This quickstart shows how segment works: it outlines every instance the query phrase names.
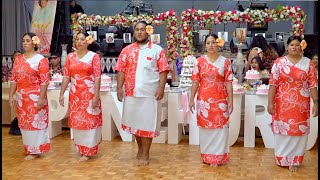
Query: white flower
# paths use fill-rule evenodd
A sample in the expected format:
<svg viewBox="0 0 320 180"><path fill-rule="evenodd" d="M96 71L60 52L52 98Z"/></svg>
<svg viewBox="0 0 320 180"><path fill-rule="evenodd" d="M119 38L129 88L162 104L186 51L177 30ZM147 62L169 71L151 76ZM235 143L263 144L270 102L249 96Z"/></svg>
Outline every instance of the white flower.
<svg viewBox="0 0 320 180"><path fill-rule="evenodd" d="M31 94L30 93L29 98L34 101L34 106L37 107L37 101L38 103L39 96L35 94Z"/></svg>
<svg viewBox="0 0 320 180"><path fill-rule="evenodd" d="M30 154L37 154L41 153L39 147L40 146L33 146L29 145L28 144L27 149Z"/></svg>
<svg viewBox="0 0 320 180"><path fill-rule="evenodd" d="M286 74L289 74L290 72L290 65L289 67L290 63L289 64L288 60L284 59L281 59L279 64L278 65L279 70L283 69Z"/></svg>
<svg viewBox="0 0 320 180"><path fill-rule="evenodd" d="M219 108L223 111L227 111L228 109L228 108L227 104L223 103L219 103Z"/></svg>
<svg viewBox="0 0 320 180"><path fill-rule="evenodd" d="M88 114L95 115L99 115L101 111L99 107L99 106L93 109L92 107L93 105L93 101L91 101L93 100L89 101L89 104L86 110L87 110Z"/></svg>
<svg viewBox="0 0 320 180"><path fill-rule="evenodd" d="M305 97L310 97L310 92L309 94L308 86L307 82L303 82L303 87L299 90L301 91L299 91L302 96Z"/></svg>
<svg viewBox="0 0 320 180"><path fill-rule="evenodd" d="M198 100L198 109L197 107L198 111L197 111L199 115L201 112L206 119L208 116L208 109L210 109L210 105L209 103L202 100Z"/></svg>
<svg viewBox="0 0 320 180"><path fill-rule="evenodd" d="M84 79L85 84L88 86L89 90L89 93L90 91L93 95L94 93L94 82L86 79L85 81Z"/></svg>
<svg viewBox="0 0 320 180"><path fill-rule="evenodd" d="M309 128L307 126L303 125L299 125L299 130L304 134L308 132Z"/></svg>
<svg viewBox="0 0 320 180"><path fill-rule="evenodd" d="M46 110L44 109L43 109L37 113L34 117L34 121L32 122L32 126L35 128L42 129L46 128L47 124L46 121L48 117L47 116Z"/></svg>
<svg viewBox="0 0 320 180"><path fill-rule="evenodd" d="M76 92L76 88L75 87L77 83L76 84L76 79L72 78L71 79L71 89L74 94Z"/></svg>
<svg viewBox="0 0 320 180"><path fill-rule="evenodd" d="M287 135L287 131L290 129L289 124L286 123L282 121L274 121L274 131L275 133L279 133L280 131L280 134Z"/></svg>
<svg viewBox="0 0 320 180"><path fill-rule="evenodd" d="M16 93L16 100L18 104L19 107L22 107L22 96L17 90Z"/></svg>

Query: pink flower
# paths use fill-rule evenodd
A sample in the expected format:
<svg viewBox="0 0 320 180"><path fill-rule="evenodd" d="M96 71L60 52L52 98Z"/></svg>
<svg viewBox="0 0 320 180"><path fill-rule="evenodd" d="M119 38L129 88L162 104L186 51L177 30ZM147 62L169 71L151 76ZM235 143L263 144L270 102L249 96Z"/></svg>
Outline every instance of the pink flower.
<svg viewBox="0 0 320 180"><path fill-rule="evenodd" d="M34 117L34 121L32 122L32 126L35 128L41 129L45 129L47 125L46 121L48 117L48 114L47 114L45 109L43 109L37 113Z"/></svg>
<svg viewBox="0 0 320 180"><path fill-rule="evenodd" d="M148 34L149 35L153 34L154 30L152 26L151 25L147 25L149 26L146 26L146 31Z"/></svg>
<svg viewBox="0 0 320 180"><path fill-rule="evenodd" d="M93 35L90 35L86 37L86 40L88 44L92 44L94 40L92 36Z"/></svg>

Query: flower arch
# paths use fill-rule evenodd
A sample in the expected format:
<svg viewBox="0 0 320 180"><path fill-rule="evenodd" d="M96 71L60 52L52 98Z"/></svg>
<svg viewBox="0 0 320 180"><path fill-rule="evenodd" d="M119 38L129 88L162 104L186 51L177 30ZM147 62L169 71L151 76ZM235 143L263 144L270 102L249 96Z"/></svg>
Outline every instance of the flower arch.
<svg viewBox="0 0 320 180"><path fill-rule="evenodd" d="M71 26L74 35L73 40L75 40L75 36L78 32L82 31L84 27L106 26L111 25L118 25L126 27L130 26L139 21L143 20L147 22L147 23L151 23L157 26L162 24L166 24L166 31L167 29L166 39L168 48L167 52L168 60L171 61L178 58L178 53L177 49L178 43L178 31L177 33L178 25L178 18L174 10L170 10L166 12L160 13L156 16L152 15L148 15L130 16L126 17L122 15L109 16L91 15L84 14L80 13L72 15L72 22Z"/></svg>
<svg viewBox="0 0 320 180"><path fill-rule="evenodd" d="M227 11L206 11L193 9L188 9L182 12L181 17L182 21L181 28L181 42L180 46L181 50L181 55L183 58L187 56L192 54L193 43L192 40L193 36L192 32L193 22L195 20L209 24L214 24L214 25L223 23L234 22L257 24L265 22L285 20L289 20L291 17L292 23L292 34L299 35L303 37L304 29L304 24L306 17L303 10L298 6L293 7L287 6L279 6L275 9L253 10L248 8L243 13L237 10Z"/></svg>

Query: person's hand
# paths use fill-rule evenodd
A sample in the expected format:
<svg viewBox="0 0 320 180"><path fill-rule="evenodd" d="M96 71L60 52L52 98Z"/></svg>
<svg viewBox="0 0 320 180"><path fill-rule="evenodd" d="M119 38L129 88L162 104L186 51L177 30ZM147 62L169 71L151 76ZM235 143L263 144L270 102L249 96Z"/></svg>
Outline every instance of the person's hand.
<svg viewBox="0 0 320 180"><path fill-rule="evenodd" d="M63 107L64 107L64 96L62 95L60 95L59 100L60 105Z"/></svg>
<svg viewBox="0 0 320 180"><path fill-rule="evenodd" d="M92 106L94 110L96 107L98 107L99 103L99 98L96 96L93 97Z"/></svg>
<svg viewBox="0 0 320 180"><path fill-rule="evenodd" d="M41 98L39 97L37 104L37 109L42 109L44 106L46 102L45 98Z"/></svg>
<svg viewBox="0 0 320 180"><path fill-rule="evenodd" d="M123 90L121 89L117 89L117 95L118 101L122 102L123 98Z"/></svg>
<svg viewBox="0 0 320 180"><path fill-rule="evenodd" d="M193 114L193 113L195 110L195 104L194 100L191 100L190 98L189 107L189 108L192 114Z"/></svg>
<svg viewBox="0 0 320 180"><path fill-rule="evenodd" d="M9 104L11 108L15 105L14 104L15 98L14 100L13 96L9 96Z"/></svg>
<svg viewBox="0 0 320 180"><path fill-rule="evenodd" d="M274 108L274 104L268 104L268 113L271 115L273 115L275 111Z"/></svg>
<svg viewBox="0 0 320 180"><path fill-rule="evenodd" d="M313 105L312 112L313 117L317 117L318 115L318 102L317 102Z"/></svg>
<svg viewBox="0 0 320 180"><path fill-rule="evenodd" d="M164 89L162 88L158 88L158 90L157 90L155 95L156 99L157 100L161 100L163 98L164 94Z"/></svg>

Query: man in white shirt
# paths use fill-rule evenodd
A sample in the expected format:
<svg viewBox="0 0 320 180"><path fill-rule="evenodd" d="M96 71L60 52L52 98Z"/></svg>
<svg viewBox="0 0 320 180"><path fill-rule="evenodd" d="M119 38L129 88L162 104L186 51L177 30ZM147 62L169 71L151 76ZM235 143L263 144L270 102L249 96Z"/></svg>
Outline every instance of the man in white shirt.
<svg viewBox="0 0 320 180"><path fill-rule="evenodd" d="M124 97L124 104L122 120L122 129L134 135L138 144L138 151L137 155L138 165L149 165L149 152L153 138L159 135L161 123L159 117L161 110L160 100L163 98L165 85L167 80L167 75L169 71L169 68L167 60L165 56L165 52L159 45L153 44L148 40L148 35L153 34L148 31L147 23L144 21L139 21L134 27L134 33L135 43L125 47L122 51L117 61L116 70L118 71L117 78L117 92L118 100L122 101ZM125 86L125 95L123 98L123 83Z"/></svg>

